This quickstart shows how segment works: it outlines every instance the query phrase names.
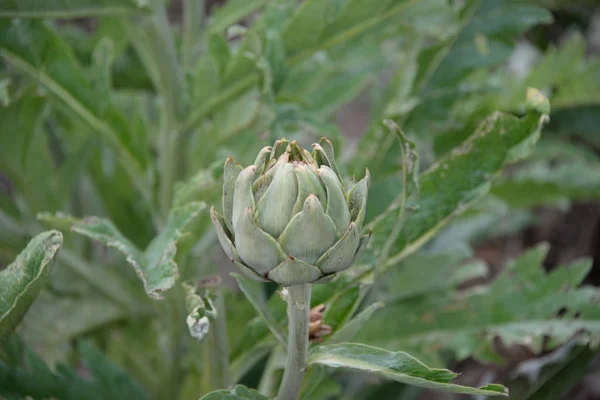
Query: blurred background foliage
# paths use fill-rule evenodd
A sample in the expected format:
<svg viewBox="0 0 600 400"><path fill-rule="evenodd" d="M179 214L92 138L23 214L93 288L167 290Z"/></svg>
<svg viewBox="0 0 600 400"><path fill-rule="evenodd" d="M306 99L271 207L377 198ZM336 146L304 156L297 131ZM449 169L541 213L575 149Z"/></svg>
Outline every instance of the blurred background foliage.
<svg viewBox="0 0 600 400"><path fill-rule="evenodd" d="M513 399L600 399L600 359L597 352L600 326L600 9L596 1L430 0L339 0L298 2L289 0L170 1L163 16L159 1L122 0L45 2L0 0L0 266L8 265L39 231L50 228L62 230L65 242L49 280L19 328L0 353L0 397L18 398L26 386L33 398L195 398L213 388L206 346L187 336L185 299L175 291L165 292L166 302L150 301L136 275L119 253L70 231L86 216L103 216L134 248L145 249L166 224L171 207L197 203L219 204L223 160L232 153L243 166L252 162L257 149L281 137L297 140L305 147L325 135L335 143L344 175L361 177L368 166L372 177L367 218L375 228L373 244L356 271L314 291L315 302L329 305L324 320L336 330L380 300L386 306L365 316L364 327L354 340L413 354L430 365L450 367L463 373L458 382L475 386L497 381L510 387ZM225 279L231 370L234 378L252 387L269 384L260 378L266 367L278 371L275 339L227 274L231 269L216 243L206 212L188 224L175 256L181 280L196 281L216 273ZM457 395L436 393L370 377L310 370L306 399L452 399ZM525 116L527 87L538 87L551 101L550 119L534 149L535 138L505 144L500 127L497 142L477 142L476 128L496 110ZM398 212L395 201L411 190L400 171L407 155L402 143L380 122L391 119L415 144L422 176L420 198L408 206L417 208L384 258L380 255ZM469 143L471 157L459 170L431 167L453 155ZM349 284L364 268L384 260L386 267L375 279ZM266 303L278 324L284 320L284 305L275 292Z"/></svg>

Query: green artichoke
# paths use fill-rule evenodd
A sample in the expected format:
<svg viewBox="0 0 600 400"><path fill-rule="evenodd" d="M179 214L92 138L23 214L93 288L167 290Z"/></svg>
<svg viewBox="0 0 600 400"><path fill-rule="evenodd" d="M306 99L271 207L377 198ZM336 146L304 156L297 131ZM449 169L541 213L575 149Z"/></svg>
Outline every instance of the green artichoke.
<svg viewBox="0 0 600 400"><path fill-rule="evenodd" d="M273 147L264 147L259 153L254 164L242 169L230 155L225 162L223 192L223 215L218 214L213 207L211 211L211 218L216 228L219 241L227 255L245 276L260 281L273 281L286 286L327 281L337 273L348 268L368 243L370 235L360 236L365 213L369 180L368 169L364 178L347 190L335 164L332 143L323 137L319 144L313 144L312 154L298 146L296 142L289 143L284 139L276 141Z"/></svg>

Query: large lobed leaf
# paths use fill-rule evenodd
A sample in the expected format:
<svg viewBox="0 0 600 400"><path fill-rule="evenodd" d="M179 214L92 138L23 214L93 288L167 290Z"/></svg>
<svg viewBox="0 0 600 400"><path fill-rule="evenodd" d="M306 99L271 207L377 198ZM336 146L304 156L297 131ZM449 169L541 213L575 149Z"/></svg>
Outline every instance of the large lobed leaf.
<svg viewBox="0 0 600 400"><path fill-rule="evenodd" d="M399 301L389 305L373 317L359 335L359 340L394 349L401 348L434 361L437 351L450 350L460 359L473 356L485 361L499 361L498 355L491 350L492 339L499 337L505 345L519 344L529 346L537 353L544 347L544 337L549 336L546 347L553 348L575 336L580 342L596 344L600 342L600 309L597 304L600 297L600 290L592 287L577 288L590 270L590 261L577 261L566 267L559 267L549 273L545 272L541 264L548 250L548 246L540 245L524 254L507 268L486 288L474 288L463 293L451 290Z"/></svg>
<svg viewBox="0 0 600 400"><path fill-rule="evenodd" d="M13 263L0 272L0 343L2 343L19 324L40 291L50 276L51 264L62 244L63 240L62 234L57 231L49 231L40 234L33 238Z"/></svg>
<svg viewBox="0 0 600 400"><path fill-rule="evenodd" d="M176 244L188 224L205 208L205 204L200 202L192 202L182 206L173 208L169 214L166 225L157 237L155 237L143 253L122 234L111 221L96 217L89 217L73 225L71 229L75 232L89 237L116 249L123 253L142 281L147 294L151 297L157 299L162 299L161 293L171 288L180 275L174 259L177 250Z"/></svg>
<svg viewBox="0 0 600 400"><path fill-rule="evenodd" d="M320 364L336 368L345 368L368 372L409 385L455 393L508 397L508 390L501 385L492 384L479 388L474 388L451 383L451 381L459 375L448 370L442 369L430 368L413 357L403 352L392 352L378 348L356 343L343 343L335 345L315 347L310 353L308 360L308 364Z"/></svg>
<svg viewBox="0 0 600 400"><path fill-rule="evenodd" d="M381 268L386 269L397 263L421 247L454 217L462 213L471 205L489 192L491 183L505 165L528 154L539 137L542 124L547 120L548 101L537 91L533 90L528 92L531 108L527 115L521 118L497 112L488 117L466 141L441 158L420 176L420 196L417 208L410 213L386 263ZM380 236L387 238L395 225L388 219L394 220L395 213L382 219L378 219L372 227L375 237Z"/></svg>

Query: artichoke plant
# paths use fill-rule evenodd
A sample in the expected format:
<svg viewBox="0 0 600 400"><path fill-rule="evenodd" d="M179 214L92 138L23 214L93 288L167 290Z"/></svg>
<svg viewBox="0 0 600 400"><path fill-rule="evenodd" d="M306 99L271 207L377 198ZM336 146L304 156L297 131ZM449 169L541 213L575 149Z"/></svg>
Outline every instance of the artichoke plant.
<svg viewBox="0 0 600 400"><path fill-rule="evenodd" d="M369 180L368 169L364 178L347 190L335 163L332 143L323 137L318 144L312 144L313 154L299 147L295 141L290 143L284 139L276 141L274 145L261 149L254 164L242 169L230 155L225 162L223 192L223 216L211 208L211 218L217 230L218 238L226 254L245 276L259 281L273 281L286 286L327 281L337 273L348 268L368 243L371 234L360 236L365 213Z"/></svg>

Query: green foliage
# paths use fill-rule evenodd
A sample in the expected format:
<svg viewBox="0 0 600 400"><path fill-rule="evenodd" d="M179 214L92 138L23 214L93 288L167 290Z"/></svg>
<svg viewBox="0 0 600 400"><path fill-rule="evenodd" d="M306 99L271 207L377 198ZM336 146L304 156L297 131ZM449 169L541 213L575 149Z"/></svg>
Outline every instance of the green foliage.
<svg viewBox="0 0 600 400"><path fill-rule="evenodd" d="M2 0L0 3L0 16L5 17L28 18L71 18L95 16L133 14L148 9L144 5L144 1L139 0L53 0L46 2L40 2L33 0Z"/></svg>
<svg viewBox="0 0 600 400"><path fill-rule="evenodd" d="M507 384L518 398L559 398L588 371L600 340L597 287L581 286L592 264L581 259L546 272L542 265L549 248L543 244L528 250L498 271L475 257L474 247L491 238L518 233L537 224L536 207L567 209L574 201L600 199L599 118L600 62L586 42L592 33L572 29L553 46L544 35L544 25L565 7L561 2L501 0L450 2L443 0L230 0L215 8L200 0L183 0L181 24L162 0L0 0L0 365L0 397L6 398L259 399L274 397L286 367L286 291L236 275L221 251L206 206L220 210L224 160L231 154L243 165L251 165L259 149L284 136L304 147L326 135L336 148L338 163L334 168L350 189L367 170L371 171L362 247L352 267L312 287L311 308L319 306L301 398L416 398L419 392L403 384L467 394L506 395L503 385L491 384L478 389L450 383L456 375L442 367L466 358L503 363L494 343L526 346L535 354L552 350L553 358L539 357L525 383L517 371ZM349 378L343 368L374 374L375 381ZM530 62L522 63L521 51L535 54Z"/></svg>
<svg viewBox="0 0 600 400"><path fill-rule="evenodd" d="M269 399L255 391L240 385L236 385L233 389L229 391L225 390L221 390L210 393L200 399L204 400L258 400Z"/></svg>
<svg viewBox="0 0 600 400"><path fill-rule="evenodd" d="M26 248L20 253L16 260L0 272L0 283L2 287L0 294L0 343L4 342L13 330L17 327L48 279L50 275L51 264L62 244L63 239L61 233L56 231L50 231L40 234L30 241Z"/></svg>
<svg viewBox="0 0 600 400"><path fill-rule="evenodd" d="M576 261L566 267L560 267L548 273L543 270L541 264L548 251L547 245L541 245L524 254L505 269L491 284L484 288L474 288L464 293L458 292L452 288L446 291L432 291L392 303L376 314L358 336L358 340L380 345L389 349L400 348L406 349L425 358L440 350L451 350L459 360L472 356L488 362L502 361L490 345L494 338L500 338L506 346L518 344L530 347L536 353L543 349L545 335L551 337L545 348L554 348L575 336L583 343L597 343L600 338L598 323L600 315L596 304L599 292L597 288L589 287L577 288L589 271L591 263L586 260ZM393 319L393 315L403 315L403 320Z"/></svg>
<svg viewBox="0 0 600 400"><path fill-rule="evenodd" d="M507 390L501 385L492 384L478 389L450 383L458 375L446 369L431 369L406 353L400 352L390 352L379 348L353 343L343 343L331 346L320 346L313 349L309 357L309 363L320 364L336 368L346 368L365 371L394 380L416 386L427 388L441 389L448 392L485 395L499 395L508 396Z"/></svg>
<svg viewBox="0 0 600 400"><path fill-rule="evenodd" d="M17 365L9 365L0 361L0 394L8 399L18 399L25 395L33 399L58 398L67 400L72 399L101 399L125 397L129 399L144 399L148 398L137 384L129 379L125 373L109 361L101 352L88 342L80 342L77 347L81 360L81 367L86 369L91 379L84 379L75 371L64 365L58 365L54 373L32 350L24 349L22 359Z"/></svg>

